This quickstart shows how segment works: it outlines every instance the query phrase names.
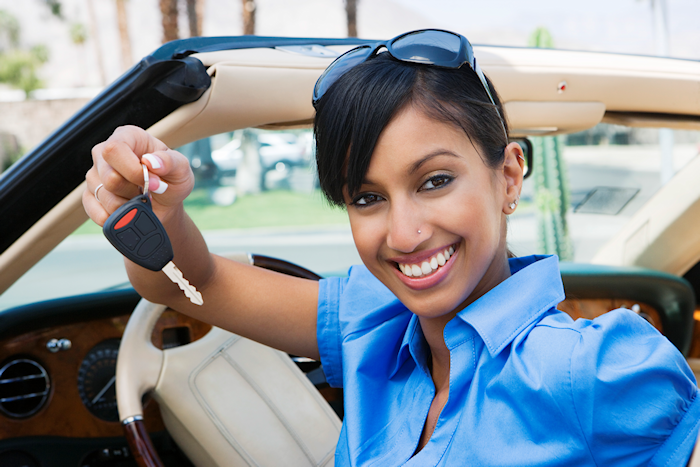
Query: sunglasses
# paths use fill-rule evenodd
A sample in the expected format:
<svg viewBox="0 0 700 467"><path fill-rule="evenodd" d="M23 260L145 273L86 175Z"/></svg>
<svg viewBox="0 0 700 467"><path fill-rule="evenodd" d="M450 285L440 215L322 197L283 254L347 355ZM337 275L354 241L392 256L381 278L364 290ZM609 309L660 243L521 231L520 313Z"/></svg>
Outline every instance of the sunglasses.
<svg viewBox="0 0 700 467"><path fill-rule="evenodd" d="M377 42L370 44L362 45L350 50L334 60L318 79L314 88L312 102L315 107L323 95L341 76L354 67L376 56L383 47L394 59L404 62L429 65L456 70L466 64L475 72L495 109L498 114L507 141L507 134L503 120L487 83L485 77L474 56L472 46L464 36L448 31L436 29L425 29L402 34L388 41Z"/></svg>

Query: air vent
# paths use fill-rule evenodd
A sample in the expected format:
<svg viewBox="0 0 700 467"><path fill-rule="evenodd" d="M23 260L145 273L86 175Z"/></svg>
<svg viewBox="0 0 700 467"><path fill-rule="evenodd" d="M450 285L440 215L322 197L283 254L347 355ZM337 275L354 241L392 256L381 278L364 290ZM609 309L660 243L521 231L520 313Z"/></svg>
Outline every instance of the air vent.
<svg viewBox="0 0 700 467"><path fill-rule="evenodd" d="M38 363L30 359L22 358L13 360L5 365L0 370L0 411L9 416L16 418L26 418L36 413L42 408L48 397L50 389L50 381L47 371Z"/></svg>

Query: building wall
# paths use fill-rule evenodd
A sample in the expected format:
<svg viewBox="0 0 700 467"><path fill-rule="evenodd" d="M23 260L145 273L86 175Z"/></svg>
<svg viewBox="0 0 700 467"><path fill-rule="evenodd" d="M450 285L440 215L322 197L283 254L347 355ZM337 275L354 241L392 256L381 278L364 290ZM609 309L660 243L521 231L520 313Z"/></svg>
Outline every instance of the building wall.
<svg viewBox="0 0 700 467"><path fill-rule="evenodd" d="M14 102L0 102L0 134L13 135L16 139L23 153L26 153L41 142L64 122L86 104L91 99L83 98L71 98L69 99L35 100L29 100Z"/></svg>

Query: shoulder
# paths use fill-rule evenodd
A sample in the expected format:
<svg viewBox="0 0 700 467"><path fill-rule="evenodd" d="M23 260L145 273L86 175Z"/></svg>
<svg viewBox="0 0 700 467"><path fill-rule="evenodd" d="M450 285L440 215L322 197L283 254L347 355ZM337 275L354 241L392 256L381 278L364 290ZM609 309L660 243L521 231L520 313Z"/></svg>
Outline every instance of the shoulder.
<svg viewBox="0 0 700 467"><path fill-rule="evenodd" d="M348 277L342 278L329 278L321 281L319 292L319 312L337 313L343 334L348 334L372 328L399 315L410 313L389 289L384 286L364 265L351 267Z"/></svg>
<svg viewBox="0 0 700 467"><path fill-rule="evenodd" d="M631 463L638 465L649 463L653 457L676 455L684 449L692 449L687 440L697 434L697 419L699 410L696 381L683 356L669 341L647 322L630 310L620 309L605 314L593 320L572 320L562 312L546 315L532 330L527 339L532 346L543 347L548 341L551 352L543 357L549 363L548 367L559 374L550 376L556 380L567 379L580 429L597 461L604 464Z"/></svg>
<svg viewBox="0 0 700 467"><path fill-rule="evenodd" d="M348 355L368 357L378 350L392 349L400 343L412 315L384 285L363 266L354 266L350 269L348 277L336 277L320 280L317 314L317 341L323 367L329 383L333 386L339 387L344 385L344 372L347 366L349 371L356 366L355 360L348 361Z"/></svg>

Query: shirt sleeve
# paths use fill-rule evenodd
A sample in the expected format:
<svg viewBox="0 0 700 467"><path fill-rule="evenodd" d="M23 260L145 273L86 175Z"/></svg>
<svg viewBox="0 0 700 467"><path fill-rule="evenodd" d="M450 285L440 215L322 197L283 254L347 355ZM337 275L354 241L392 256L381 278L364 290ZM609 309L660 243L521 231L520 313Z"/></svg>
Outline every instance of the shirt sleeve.
<svg viewBox="0 0 700 467"><path fill-rule="evenodd" d="M700 426L700 400L695 379L684 358L676 348L652 326L633 312L624 309L610 312L592 321L581 321L580 339L571 356L571 381L576 413L590 450L598 465L633 465L676 466L685 465L693 448Z"/></svg>
<svg viewBox="0 0 700 467"><path fill-rule="evenodd" d="M342 337L339 320L339 311L340 299L345 279L335 277L320 280L317 313L317 341L323 370L330 387L343 387L343 380L342 354L341 349Z"/></svg>

